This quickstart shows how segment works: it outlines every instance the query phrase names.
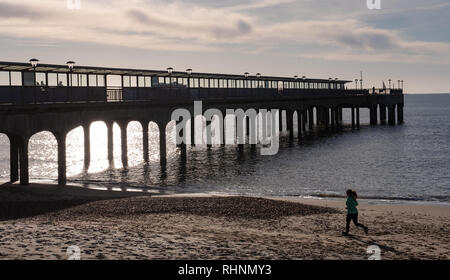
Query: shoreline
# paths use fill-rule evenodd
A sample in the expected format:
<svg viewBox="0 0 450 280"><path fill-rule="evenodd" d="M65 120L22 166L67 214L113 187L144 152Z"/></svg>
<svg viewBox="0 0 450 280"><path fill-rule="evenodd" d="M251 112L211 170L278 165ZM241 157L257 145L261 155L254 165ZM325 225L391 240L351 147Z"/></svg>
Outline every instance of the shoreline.
<svg viewBox="0 0 450 280"><path fill-rule="evenodd" d="M141 193L128 193L112 191L97 191L73 186L65 187L46 185L34 185L25 187L14 185L0 187L0 208L2 216L0 223L0 259L67 259L66 249L70 246L79 246L82 259L241 259L245 260L268 259L367 259L367 246L375 245L380 248L382 259L450 259L450 207L443 206L400 204L379 205L359 201L360 222L369 226L369 235L351 225L349 237L341 236L345 226L345 201L301 198L259 197L201 194L156 195ZM11 215L5 219L4 213L17 214L18 209L25 211L17 217Z"/></svg>
<svg viewBox="0 0 450 280"><path fill-rule="evenodd" d="M133 193L144 193L159 196L195 196L199 195L204 196L238 196L261 197L272 198L299 199L325 200L329 200L333 201L338 200L342 200L346 198L344 195L329 194L307 195L292 196L288 195L283 196L277 195L272 196L263 194L241 193L203 192L193 192L171 193L158 193L158 189L162 187L144 187L128 186L126 192ZM433 200L424 200L404 198L375 198L360 196L357 201L363 201L370 204L383 205L419 205L442 206L450 206L450 202ZM72 182L65 187L79 187L84 189L104 191L124 192L123 187L119 187L120 184L115 184L115 187L108 187L92 183L86 184L90 187L86 187L84 183L74 183ZM33 185L39 185L58 186L54 180L38 180L31 183L29 187L33 187ZM18 185L17 183L11 184L9 181L0 181L0 187L3 185L7 186Z"/></svg>

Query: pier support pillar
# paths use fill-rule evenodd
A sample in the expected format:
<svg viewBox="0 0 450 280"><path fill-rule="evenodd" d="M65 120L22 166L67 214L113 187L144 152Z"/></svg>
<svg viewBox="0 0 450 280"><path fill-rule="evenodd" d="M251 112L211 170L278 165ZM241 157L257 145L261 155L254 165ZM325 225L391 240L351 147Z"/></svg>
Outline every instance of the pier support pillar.
<svg viewBox="0 0 450 280"><path fill-rule="evenodd" d="M84 140L84 169L87 170L89 169L90 165L90 160L91 162L90 155L90 125L88 124L84 125L83 124Z"/></svg>
<svg viewBox="0 0 450 280"><path fill-rule="evenodd" d="M330 120L329 122L330 116L330 110L329 108L325 108L324 111L324 121L326 130L329 130L330 124Z"/></svg>
<svg viewBox="0 0 450 280"><path fill-rule="evenodd" d="M307 124L308 114L308 113L305 109L301 114L300 112L301 118L301 132L304 134L306 134L307 127L306 122Z"/></svg>
<svg viewBox="0 0 450 280"><path fill-rule="evenodd" d="M382 104L379 105L380 109L379 108L380 112L380 123L382 124L386 124L386 105Z"/></svg>
<svg viewBox="0 0 450 280"><path fill-rule="evenodd" d="M355 108L353 107L351 107L351 122L352 130L356 129L355 128Z"/></svg>
<svg viewBox="0 0 450 280"><path fill-rule="evenodd" d="M10 182L13 183L19 180L19 146L17 142L17 140L15 136L8 135L10 142Z"/></svg>
<svg viewBox="0 0 450 280"><path fill-rule="evenodd" d="M187 148L186 147L187 137L186 132L187 128L183 129L180 131L184 134L181 135L182 141L182 143L177 145L179 148L180 149L180 153L181 159L186 159L186 152ZM176 123L177 127L181 121L177 121Z"/></svg>
<svg viewBox="0 0 450 280"><path fill-rule="evenodd" d="M114 150L113 135L113 128L114 122L112 121L108 121L107 123L106 121L107 131L107 153L108 161L110 164L111 166L113 163L114 153L113 148Z"/></svg>
<svg viewBox="0 0 450 280"><path fill-rule="evenodd" d="M403 123L403 104L397 104L397 120L399 124Z"/></svg>
<svg viewBox="0 0 450 280"><path fill-rule="evenodd" d="M206 124L206 144L208 148L212 147L212 121L208 121L207 119ZM248 140L249 138L249 130L250 132L249 125L249 119L250 118L246 117L246 136Z"/></svg>
<svg viewBox="0 0 450 280"><path fill-rule="evenodd" d="M388 124L391 125L395 125L395 105L389 105L388 108Z"/></svg>
<svg viewBox="0 0 450 280"><path fill-rule="evenodd" d="M356 127L359 131L360 129L360 108L358 107L355 108L356 112Z"/></svg>
<svg viewBox="0 0 450 280"><path fill-rule="evenodd" d="M343 124L343 108L341 107L340 106L338 114L339 116L339 121L341 127Z"/></svg>
<svg viewBox="0 0 450 280"><path fill-rule="evenodd" d="M20 185L28 185L29 183L29 176L28 155L28 146L29 138L24 138L26 139L16 139L18 140L19 148L20 170Z"/></svg>
<svg viewBox="0 0 450 280"><path fill-rule="evenodd" d="M149 160L149 131L148 122L146 121L141 121L141 123L143 134L143 158L144 162L148 162Z"/></svg>
<svg viewBox="0 0 450 280"><path fill-rule="evenodd" d="M340 130L342 124L340 118L340 113L341 109L340 107L336 108L335 112L335 115L337 130Z"/></svg>
<svg viewBox="0 0 450 280"><path fill-rule="evenodd" d="M283 130L283 110L280 109L279 112L279 131L282 132Z"/></svg>
<svg viewBox="0 0 450 280"><path fill-rule="evenodd" d="M304 119L304 114L299 110L297 110L297 128L298 132L297 137L300 142L301 140L304 132L303 125L305 120Z"/></svg>
<svg viewBox="0 0 450 280"><path fill-rule="evenodd" d="M316 115L317 125L319 125L323 124L322 119L323 119L323 115L321 114L323 114L322 109L321 107L316 107Z"/></svg>
<svg viewBox="0 0 450 280"><path fill-rule="evenodd" d="M308 119L309 130L312 130L313 129L314 121L314 108L312 107L313 108L309 108L308 113L309 114Z"/></svg>
<svg viewBox="0 0 450 280"><path fill-rule="evenodd" d="M223 117L222 121L222 125L221 127L219 123L219 125L220 133L221 145L223 148L226 144L226 140L227 124L227 115L226 110L222 110L221 112ZM219 122L221 122L220 119ZM258 128L258 125L257 126Z"/></svg>
<svg viewBox="0 0 450 280"><path fill-rule="evenodd" d="M66 135L64 132L63 134L58 136L57 138L58 150L58 183L61 187L62 186L66 185L67 181L66 176Z"/></svg>
<svg viewBox="0 0 450 280"><path fill-rule="evenodd" d="M331 114L331 123L330 121L331 126L331 130L334 131L335 131L336 127L336 118L335 120L336 113L335 113L336 111L334 107L332 107L330 108Z"/></svg>
<svg viewBox="0 0 450 280"><path fill-rule="evenodd" d="M161 165L165 165L167 161L166 155L167 157L166 144L166 124L164 123L158 123L159 131L160 157L160 161Z"/></svg>
<svg viewBox="0 0 450 280"><path fill-rule="evenodd" d="M194 115L192 116L191 117L190 121L191 129L191 146L195 146L195 115Z"/></svg>
<svg viewBox="0 0 450 280"><path fill-rule="evenodd" d="M287 109L286 114L287 131L289 134L289 138L292 139L294 138L293 123L293 112L292 110L288 110Z"/></svg>
<svg viewBox="0 0 450 280"><path fill-rule="evenodd" d="M127 167L128 165L128 151L127 146L128 148L127 133L127 127L128 123L127 121L123 121L119 123L121 134L121 158L123 167Z"/></svg>
<svg viewBox="0 0 450 280"><path fill-rule="evenodd" d="M377 105L374 105L370 107L370 124L372 125L376 125L378 121L377 116Z"/></svg>

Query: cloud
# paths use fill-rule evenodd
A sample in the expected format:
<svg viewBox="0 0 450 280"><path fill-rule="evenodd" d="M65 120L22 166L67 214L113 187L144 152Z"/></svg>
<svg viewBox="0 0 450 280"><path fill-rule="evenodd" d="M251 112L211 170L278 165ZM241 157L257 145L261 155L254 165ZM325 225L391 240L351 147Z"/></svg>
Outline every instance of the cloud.
<svg viewBox="0 0 450 280"><path fill-rule="evenodd" d="M41 12L31 9L25 5L20 5L12 3L1 3L0 1L0 19L20 18L37 19L43 16L45 14Z"/></svg>
<svg viewBox="0 0 450 280"><path fill-rule="evenodd" d="M450 55L450 43L417 41L406 39L399 30L377 28L361 21L357 18L347 19L340 13L334 13L334 17L327 17L327 13L320 10L312 10L307 12L319 14L316 19L302 19L285 17L279 10L278 21L268 23L267 19L257 11L263 8L271 8L282 5L293 8L300 2L289 0L248 1L242 4L230 4L223 7L213 7L198 2L192 3L178 1L168 2L161 0L148 1L140 0L118 1L82 0L82 10L67 10L65 0L43 0L30 2L26 0L0 0L0 36L14 36L22 38L42 38L56 40L74 41L148 49L181 51L214 52L225 52L231 47L242 52L281 53L285 55L298 56L334 60L342 58L352 61L388 61L434 63L439 64L448 63ZM288 53L282 48L287 45L295 45L296 48ZM302 4L319 5L313 1L301 1Z"/></svg>

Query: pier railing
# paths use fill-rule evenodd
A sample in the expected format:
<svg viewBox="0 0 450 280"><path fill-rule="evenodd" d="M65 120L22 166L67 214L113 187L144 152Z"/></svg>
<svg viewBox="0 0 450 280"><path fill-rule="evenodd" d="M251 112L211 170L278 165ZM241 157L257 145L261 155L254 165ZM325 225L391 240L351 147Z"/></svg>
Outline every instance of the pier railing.
<svg viewBox="0 0 450 280"><path fill-rule="evenodd" d="M194 100L216 101L237 100L241 99L258 101L259 100L283 100L296 99L306 97L334 96L363 95L373 94L367 89L360 90L338 89L333 90L325 89L285 89L281 90L277 89L257 88L190 88L182 87L178 88L162 87L143 88L135 87L55 87L33 86L0 86L0 104L7 105L43 104L50 103L80 103L103 102L135 102L140 101L171 102L190 102ZM389 94L401 93L401 90L391 90Z"/></svg>

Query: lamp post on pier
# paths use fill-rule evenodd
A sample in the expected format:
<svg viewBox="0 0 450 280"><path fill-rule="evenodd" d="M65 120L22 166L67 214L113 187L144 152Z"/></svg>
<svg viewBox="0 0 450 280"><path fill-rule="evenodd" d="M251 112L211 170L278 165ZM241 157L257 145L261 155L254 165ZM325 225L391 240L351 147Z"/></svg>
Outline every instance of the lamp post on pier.
<svg viewBox="0 0 450 280"><path fill-rule="evenodd" d="M193 69L190 68L186 69L186 72L188 76L188 80L187 83L188 88L190 88L190 78L192 74L192 70Z"/></svg>
<svg viewBox="0 0 450 280"><path fill-rule="evenodd" d="M68 81L70 82L69 89L69 97L71 103L73 101L72 94L72 89L71 89L73 85L73 70L75 63L76 62L70 61L66 62L67 67L68 65L69 71L69 76L70 80Z"/></svg>
<svg viewBox="0 0 450 280"><path fill-rule="evenodd" d="M249 73L247 72L244 73L245 80L245 84L244 88L248 88L248 79Z"/></svg>
<svg viewBox="0 0 450 280"><path fill-rule="evenodd" d="M33 58L29 60L29 61L33 69L33 76L34 82L33 80L34 89L33 93L34 103L36 103L36 89L37 85L36 76L36 68L38 64L39 60L35 58Z"/></svg>

